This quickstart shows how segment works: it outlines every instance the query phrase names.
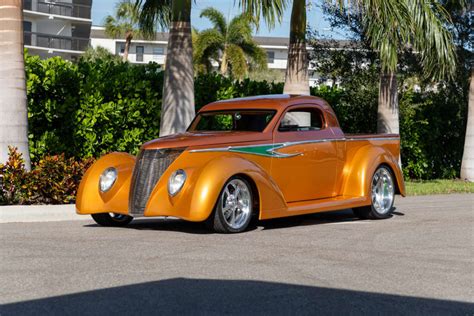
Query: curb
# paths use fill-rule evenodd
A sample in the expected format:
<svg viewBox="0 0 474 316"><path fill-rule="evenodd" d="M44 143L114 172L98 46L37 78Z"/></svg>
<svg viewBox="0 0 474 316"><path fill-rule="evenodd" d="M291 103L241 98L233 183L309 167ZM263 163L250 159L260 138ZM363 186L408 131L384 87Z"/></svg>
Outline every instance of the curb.
<svg viewBox="0 0 474 316"><path fill-rule="evenodd" d="M60 221L83 220L89 220L91 217L76 214L75 204L68 204L64 205L22 205L0 206L0 223L29 222L47 222Z"/></svg>

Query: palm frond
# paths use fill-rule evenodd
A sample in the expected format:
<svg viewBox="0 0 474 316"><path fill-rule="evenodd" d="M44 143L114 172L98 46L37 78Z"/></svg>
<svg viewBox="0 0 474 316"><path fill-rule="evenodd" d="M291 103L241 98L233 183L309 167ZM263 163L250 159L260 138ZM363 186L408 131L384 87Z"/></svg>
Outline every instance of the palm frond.
<svg viewBox="0 0 474 316"><path fill-rule="evenodd" d="M247 62L244 52L241 47L233 44L229 44L226 48L227 60L232 73L236 78L242 79L248 71Z"/></svg>
<svg viewBox="0 0 474 316"><path fill-rule="evenodd" d="M169 26L171 17L171 10L172 0L135 0L135 5L139 11L139 25L144 35L152 37L156 31L156 26L158 26L165 30Z"/></svg>
<svg viewBox="0 0 474 316"><path fill-rule="evenodd" d="M104 24L105 30L105 34L110 37L114 38L118 38L122 37L123 33L117 21L113 16L109 15L105 18Z"/></svg>
<svg viewBox="0 0 474 316"><path fill-rule="evenodd" d="M221 33L214 29L209 29L202 31L196 35L196 38L194 44L196 45L193 47L194 53L194 57L199 61L203 60L207 60L211 58L215 57L218 52L223 50L225 42L224 38Z"/></svg>
<svg viewBox="0 0 474 316"><path fill-rule="evenodd" d="M413 24L411 30L413 35L411 40L414 48L421 56L421 63L425 71L425 77L433 77L437 79L450 76L455 73L456 63L456 54L452 36L445 26L447 24L452 23L449 14L437 1L415 0L411 0L406 2L410 13L413 18Z"/></svg>
<svg viewBox="0 0 474 316"><path fill-rule="evenodd" d="M261 16L263 17L269 29L273 28L277 22L281 23L288 1L289 0L239 0L239 6L245 14L246 13L255 18L255 24L258 29Z"/></svg>
<svg viewBox="0 0 474 316"><path fill-rule="evenodd" d="M214 8L210 7L208 7L201 12L200 17L205 17L209 19L217 30L223 34L225 35L227 31L227 22L224 16L221 12Z"/></svg>
<svg viewBox="0 0 474 316"><path fill-rule="evenodd" d="M266 70L268 66L267 57L266 51L259 46L255 42L246 42L239 45L242 49L245 55L249 62L250 66L250 71L255 69L260 70Z"/></svg>
<svg viewBox="0 0 474 316"><path fill-rule="evenodd" d="M252 31L251 21L247 14L242 14L233 18L230 22L228 28L227 37L227 41L233 43L238 43L246 41L252 41L252 37L253 29Z"/></svg>
<svg viewBox="0 0 474 316"><path fill-rule="evenodd" d="M362 15L362 20L365 32L373 49L378 51L383 71L392 72L396 70L400 51L410 47L419 54L425 77L432 77L436 79L452 74L455 69L455 50L451 34L445 26L450 23L449 15L444 9L441 4L434 0L332 0L331 2Z"/></svg>

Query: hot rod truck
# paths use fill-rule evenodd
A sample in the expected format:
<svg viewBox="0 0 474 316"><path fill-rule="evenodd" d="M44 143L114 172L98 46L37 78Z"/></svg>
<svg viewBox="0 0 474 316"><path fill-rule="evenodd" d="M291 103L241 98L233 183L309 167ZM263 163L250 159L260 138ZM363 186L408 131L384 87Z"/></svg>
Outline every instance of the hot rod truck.
<svg viewBox="0 0 474 316"><path fill-rule="evenodd" d="M253 216L266 219L352 208L356 216L366 219L380 219L391 217L395 194L405 195L404 181L398 162L400 146L398 135L349 135L343 133L333 110L324 99L308 96L268 95L215 102L201 108L185 133L158 138L143 144L137 156L115 152L102 156L85 174L78 190L76 206L77 214L90 214L98 224L106 226L124 226L135 217L171 216L194 222L205 221L217 232L232 233L245 231Z"/></svg>

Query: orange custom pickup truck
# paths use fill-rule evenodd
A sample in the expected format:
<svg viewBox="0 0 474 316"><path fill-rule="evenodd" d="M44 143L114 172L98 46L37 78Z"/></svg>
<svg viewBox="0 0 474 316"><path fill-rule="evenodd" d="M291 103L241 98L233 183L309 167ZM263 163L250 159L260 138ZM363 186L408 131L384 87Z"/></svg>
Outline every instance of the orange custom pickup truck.
<svg viewBox="0 0 474 316"><path fill-rule="evenodd" d="M361 218L380 219L390 217L393 209L395 194L405 195L404 181L398 162L400 146L398 135L346 135L340 128L333 110L324 99L308 96L268 95L215 102L201 108L186 132L159 138L143 144L137 157L124 153L113 153L103 156L85 174L78 191L76 209L78 214L90 214L98 224L106 226L125 226L135 217L170 216L190 221L206 221L216 232L231 233L246 231L252 217L266 219L350 208Z"/></svg>

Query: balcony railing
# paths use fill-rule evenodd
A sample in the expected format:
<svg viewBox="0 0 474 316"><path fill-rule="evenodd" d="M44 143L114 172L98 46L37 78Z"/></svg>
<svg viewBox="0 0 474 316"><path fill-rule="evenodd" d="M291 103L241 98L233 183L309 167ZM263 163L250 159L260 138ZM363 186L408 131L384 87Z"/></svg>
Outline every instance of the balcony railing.
<svg viewBox="0 0 474 316"><path fill-rule="evenodd" d="M53 35L34 32L24 32L24 45L35 46L53 49L57 49L79 51L85 51L89 46L90 40L87 38L83 38Z"/></svg>
<svg viewBox="0 0 474 316"><path fill-rule="evenodd" d="M32 5L31 0L23 0L24 6L25 9L39 12L44 13L65 16L74 17L78 18L91 19L91 7L87 5L76 4L63 2L52 2L38 1L36 7L36 11Z"/></svg>

